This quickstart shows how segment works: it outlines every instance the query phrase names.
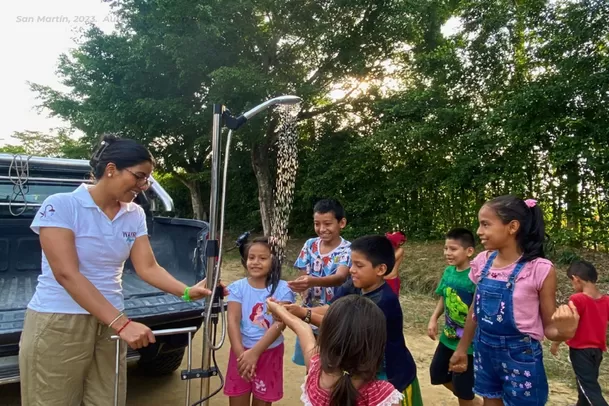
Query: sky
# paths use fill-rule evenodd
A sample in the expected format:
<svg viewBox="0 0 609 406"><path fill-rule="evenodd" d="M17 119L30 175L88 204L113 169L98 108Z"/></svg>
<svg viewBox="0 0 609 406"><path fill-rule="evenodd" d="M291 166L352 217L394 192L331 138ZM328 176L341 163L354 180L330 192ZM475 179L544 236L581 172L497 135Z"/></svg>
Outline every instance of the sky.
<svg viewBox="0 0 609 406"><path fill-rule="evenodd" d="M13 132L28 130L48 132L51 128L68 125L57 118L48 118L48 111L38 115L35 107L38 103L33 92L29 91L28 81L52 87L59 90L66 90L60 84L55 73L59 56L74 47L74 31L86 25L84 22L95 20L97 25L105 31L111 31L115 25L111 22L103 20L109 16L110 7L107 1L101 0L20 0L13 2L5 1L0 7L0 52L2 63L0 78L0 87L2 91L0 129L0 145L13 142L10 136Z"/></svg>

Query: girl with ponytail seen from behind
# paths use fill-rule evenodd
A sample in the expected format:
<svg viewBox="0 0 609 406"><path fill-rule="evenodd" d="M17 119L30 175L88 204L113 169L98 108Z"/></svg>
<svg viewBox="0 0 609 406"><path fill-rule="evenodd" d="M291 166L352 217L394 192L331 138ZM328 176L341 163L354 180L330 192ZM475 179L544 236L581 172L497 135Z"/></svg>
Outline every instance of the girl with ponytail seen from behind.
<svg viewBox="0 0 609 406"><path fill-rule="evenodd" d="M572 304L556 309L556 273L553 265L544 255L545 228L543 214L536 200L530 199L524 200L514 196L500 196L485 203L479 211L479 226L477 233L485 250L471 262L470 278L477 286L474 301L469 311L462 339L450 362L452 372L460 373L467 369L467 350L473 340L474 354L475 393L484 398L484 406L541 406L546 404L548 397L548 384L543 362L542 343L544 336L551 340L570 338L577 327L578 315Z"/></svg>
<svg viewBox="0 0 609 406"><path fill-rule="evenodd" d="M291 313L283 305L271 300L266 302L274 317L279 319L295 332L299 339L307 370L307 376L302 388L302 395L300 399L305 406L400 406L404 397L389 381L377 380L376 376L382 365L387 340L386 321L383 311L368 298L358 295L349 295L337 299L328 309L321 324L317 343L309 324Z"/></svg>

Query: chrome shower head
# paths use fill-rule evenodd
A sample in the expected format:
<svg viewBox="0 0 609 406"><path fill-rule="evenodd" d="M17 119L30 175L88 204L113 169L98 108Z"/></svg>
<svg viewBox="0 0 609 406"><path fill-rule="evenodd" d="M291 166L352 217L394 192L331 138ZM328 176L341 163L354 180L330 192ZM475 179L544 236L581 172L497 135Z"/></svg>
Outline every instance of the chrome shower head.
<svg viewBox="0 0 609 406"><path fill-rule="evenodd" d="M284 95L286 96L281 96L270 99L262 103L243 114L246 119L250 119L251 118L262 111L274 105L281 104L291 105L299 103L301 101L301 97L290 95Z"/></svg>

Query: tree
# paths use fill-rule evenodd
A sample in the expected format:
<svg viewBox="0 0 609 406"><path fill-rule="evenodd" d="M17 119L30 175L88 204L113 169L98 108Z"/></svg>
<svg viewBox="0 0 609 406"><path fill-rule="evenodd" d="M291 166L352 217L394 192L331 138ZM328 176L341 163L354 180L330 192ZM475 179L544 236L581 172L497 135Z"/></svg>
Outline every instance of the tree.
<svg viewBox="0 0 609 406"><path fill-rule="evenodd" d="M384 69L380 62L391 57L407 39L413 20L407 4L400 2L366 0L338 1L322 3L299 0L229 1L201 4L183 0L127 0L118 3L116 11L119 22L119 33L105 34L93 26L83 33L78 46L71 54L60 57L59 72L63 84L71 88L70 92L62 93L41 85L31 86L41 98L42 105L91 137L105 131L120 131L150 146L161 161L163 169L182 181L190 190L195 218L203 218L203 175L208 169L209 134L212 102L223 102L235 112L240 112L272 96L294 92L303 98L303 110L299 118L305 120L344 106L346 101L334 102L326 96L333 85L347 83L347 79L372 80L382 75ZM251 165L256 177L263 228L268 234L272 212L272 146L275 142L277 119L268 117L255 120L237 134L237 139L250 153Z"/></svg>
<svg viewBox="0 0 609 406"><path fill-rule="evenodd" d="M36 131L21 131L13 133L12 137L20 142L18 145L10 145L0 148L2 152L17 154L24 154L37 156L63 158L84 159L89 159L91 152L91 147L82 140L72 138L69 131L65 129L58 129L57 135L51 135Z"/></svg>

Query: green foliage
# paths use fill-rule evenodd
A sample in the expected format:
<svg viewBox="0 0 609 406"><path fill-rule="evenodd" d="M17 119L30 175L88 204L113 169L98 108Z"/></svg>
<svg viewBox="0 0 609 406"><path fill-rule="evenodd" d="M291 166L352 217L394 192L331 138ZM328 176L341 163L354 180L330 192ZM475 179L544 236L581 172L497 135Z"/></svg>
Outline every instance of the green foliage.
<svg viewBox="0 0 609 406"><path fill-rule="evenodd" d="M609 147L609 74L609 3L602 1L537 0L529 1L494 0L381 2L364 0L327 2L234 0L201 4L180 0L126 0L117 4L120 32L108 35L93 27L82 33L79 48L60 59L59 72L63 83L73 89L66 94L35 84L42 105L86 133L91 142L100 132L118 130L149 145L161 163L164 184L176 194L180 213L197 216L190 207L188 192L208 206L210 108L213 102L224 102L236 115L269 97L288 92L303 96L303 110L300 115L300 166L290 232L300 235L312 235L311 212L315 201L323 197L338 197L346 207L348 218L347 237L402 229L413 239L439 238L454 225L476 229L478 208L489 198L507 193L537 198L546 215L547 230L554 244L603 250L609 249ZM229 172L226 221L230 230L261 229L259 186L272 180L276 116L266 115L256 118L235 134ZM367 92L334 102L328 95L332 87L365 80L370 86ZM461 22L453 35L442 34L442 26L453 17ZM378 86L380 79L391 79L401 87L390 92ZM395 70L388 74L383 64L388 60ZM571 254L551 252L568 260Z"/></svg>
<svg viewBox="0 0 609 406"><path fill-rule="evenodd" d="M18 145L9 145L0 148L0 152L38 156L63 158L82 159L89 158L91 151L91 147L82 140L72 138L70 132L64 129L60 129L57 135L51 135L36 131L28 131L16 132L11 136L18 141Z"/></svg>

